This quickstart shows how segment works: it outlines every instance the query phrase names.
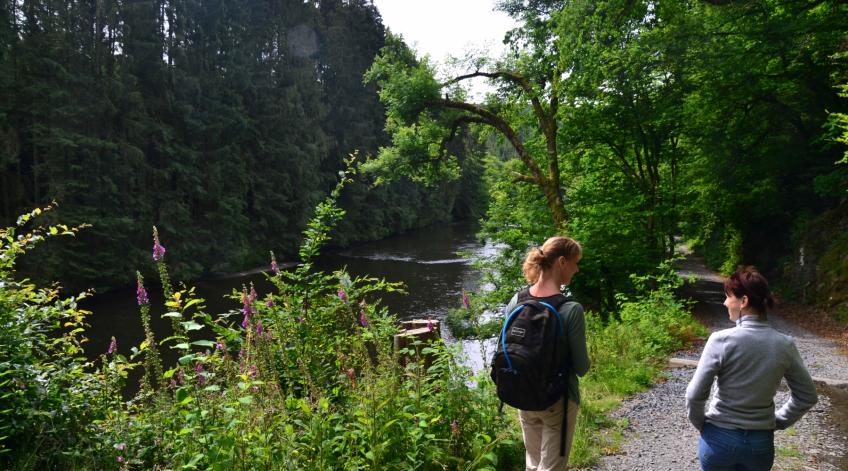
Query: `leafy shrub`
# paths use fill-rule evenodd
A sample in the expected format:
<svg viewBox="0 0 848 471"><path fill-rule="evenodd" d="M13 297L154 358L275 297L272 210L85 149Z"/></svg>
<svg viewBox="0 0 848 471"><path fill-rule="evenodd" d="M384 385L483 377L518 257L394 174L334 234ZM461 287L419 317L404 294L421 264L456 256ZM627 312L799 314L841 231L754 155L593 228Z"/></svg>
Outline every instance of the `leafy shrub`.
<svg viewBox="0 0 848 471"><path fill-rule="evenodd" d="M349 176L347 172L330 197L319 206L304 235L301 266L289 273L278 270L272 253L272 271L268 276L275 289L261 297L252 286L232 295L243 307L236 315L211 316L192 288L173 289L168 275L164 248L155 232L153 255L166 296L167 317L172 320L173 335L160 341L150 331L148 297L139 275L137 297L146 337L129 361L111 351L97 362L87 362L82 356L83 313L75 309L76 298L57 302L54 293L11 281L12 259L26 243L15 241L13 229L4 232L2 312L5 329L0 339L2 427L3 464L15 469L42 467L65 469L503 469L521 457L513 416L497 414L498 403L488 381L471 377L469 370L456 361L457 351L438 342L414 345L395 353L392 340L397 323L376 297L379 293L402 289L396 284L365 277L353 279L344 271L328 274L315 271L311 263L341 212L334 203ZM119 396L127 371L138 364L145 370L139 393L127 402ZM177 364L163 366L159 353L165 347L180 354ZM60 321L70 330L62 338L54 336ZM213 339L199 338L201 332L213 332Z"/></svg>
<svg viewBox="0 0 848 471"><path fill-rule="evenodd" d="M37 209L19 218L15 227L0 229L0 467L7 469L75 469L83 462L99 468L110 455L98 438L95 422L107 416L120 397L119 390L129 366L124 358L113 354L103 358L99 369L83 355L85 317L88 313L78 308L78 303L87 293L60 299L57 288L39 288L27 280L16 280L14 270L16 259L50 236L76 234L80 228L60 225L23 232L28 222L53 206L43 209Z"/></svg>

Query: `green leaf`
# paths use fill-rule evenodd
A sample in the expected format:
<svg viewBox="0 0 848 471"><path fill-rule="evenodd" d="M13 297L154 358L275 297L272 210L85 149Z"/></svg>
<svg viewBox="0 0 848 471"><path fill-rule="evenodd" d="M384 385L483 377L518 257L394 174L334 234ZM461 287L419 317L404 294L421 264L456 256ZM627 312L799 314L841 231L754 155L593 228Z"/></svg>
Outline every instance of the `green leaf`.
<svg viewBox="0 0 848 471"><path fill-rule="evenodd" d="M179 358L178 361L181 365L186 365L196 358L196 354L189 354Z"/></svg>
<svg viewBox="0 0 848 471"><path fill-rule="evenodd" d="M175 312L171 311L173 312L168 312L162 315L162 317L168 317L181 319L182 318L182 314L178 312Z"/></svg>
<svg viewBox="0 0 848 471"><path fill-rule="evenodd" d="M243 404L248 405L253 403L253 397L249 395L248 396L244 396L239 398L238 401L239 402Z"/></svg>
<svg viewBox="0 0 848 471"><path fill-rule="evenodd" d="M215 342L210 340L199 340L191 343L193 345L205 347L213 347L215 346Z"/></svg>
<svg viewBox="0 0 848 471"><path fill-rule="evenodd" d="M199 330L203 328L203 325L196 323L198 322L192 321L188 321L184 322L179 323L188 331Z"/></svg>

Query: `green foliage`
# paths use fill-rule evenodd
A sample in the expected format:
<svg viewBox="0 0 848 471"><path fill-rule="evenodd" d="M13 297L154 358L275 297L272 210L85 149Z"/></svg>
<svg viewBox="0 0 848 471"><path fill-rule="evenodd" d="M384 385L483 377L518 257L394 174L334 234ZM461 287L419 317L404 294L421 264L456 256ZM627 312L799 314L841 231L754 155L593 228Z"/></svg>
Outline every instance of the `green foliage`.
<svg viewBox="0 0 848 471"><path fill-rule="evenodd" d="M581 381L582 400L571 463L577 467L592 465L600 455L617 448L625 422L611 420L606 414L618 405L623 398L650 386L662 370L667 355L691 343L694 338L707 335L707 330L691 316L689 304L674 297L674 290L684 282L673 271L670 260L660 265L651 276L633 276L639 294L632 297L618 296L619 305L616 315L608 315L606 323L596 313L586 311L587 342L592 366L589 372Z"/></svg>
<svg viewBox="0 0 848 471"><path fill-rule="evenodd" d="M120 389L131 366L123 356L113 353L102 357L100 362L86 360L83 350L86 311L78 308L79 301L87 297L87 293L61 298L56 288L39 288L28 280L15 279L15 266L18 258L49 237L60 235L75 236L80 228L61 225L25 230L31 219L43 213L41 208L20 217L16 226L0 229L0 323L3 327L0 331L0 466L9 469L69 469L87 465L98 467L108 466L112 454L107 445L98 440L96 422L105 418L120 400Z"/></svg>
<svg viewBox="0 0 848 471"><path fill-rule="evenodd" d="M435 79L435 72L426 58L420 61L415 60L413 52L397 37L389 33L384 47L364 77L366 81L376 83L380 89L379 95L386 108L386 131L392 134L392 145L381 148L377 156L365 164L364 171L377 175L377 183L403 175L417 182L433 185L444 179L456 179L459 175L459 166L455 156L447 155L443 143L453 133L445 123L445 116L438 116L437 112L428 109L439 97L441 86Z"/></svg>
<svg viewBox="0 0 848 471"><path fill-rule="evenodd" d="M129 401L120 400L121 387L132 364L111 351L102 358L102 367L90 374L93 364L81 358L82 313L75 310L76 298L54 304L55 293L11 283L12 263L4 264L0 299L10 316L0 344L4 369L0 380L3 421L3 462L18 470L39 467L149 469L499 469L521 455L514 421L497 415L497 399L487 378L470 378L470 371L455 360L459 352L438 342L413 344L395 353L392 336L398 332L394 317L381 305L378 295L403 289L397 284L366 277L352 278L343 270L330 274L314 271L312 262L343 213L336 204L344 186L350 183L355 170L352 158L333 192L317 208L304 233L301 264L292 271L275 271L267 276L276 289L260 297L252 286L233 296L243 304L237 315L210 316L192 287L171 291L165 301L167 314L181 329L159 343L150 332L148 299L139 275L137 296L146 338L133 354L144 356L145 379L138 394ZM3 232L4 263L45 234L62 232L60 227L15 238L14 227ZM178 362L161 371L158 349L164 345L178 355ZM65 322L71 333L57 339L49 334L59 320ZM163 250L153 259L168 280ZM198 338L198 333L213 333L213 339ZM46 429L44 416L53 419Z"/></svg>

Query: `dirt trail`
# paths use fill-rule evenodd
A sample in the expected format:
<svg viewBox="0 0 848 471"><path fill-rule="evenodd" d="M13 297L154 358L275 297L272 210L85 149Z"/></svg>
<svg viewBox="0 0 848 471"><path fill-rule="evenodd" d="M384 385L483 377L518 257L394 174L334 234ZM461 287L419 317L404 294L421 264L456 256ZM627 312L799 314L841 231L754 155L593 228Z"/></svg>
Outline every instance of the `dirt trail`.
<svg viewBox="0 0 848 471"><path fill-rule="evenodd" d="M624 444L619 454L604 457L595 470L699 470L697 455L698 432L688 423L685 411L684 395L686 387L694 372L693 367L668 370L668 379L644 392L627 399L613 415L628 418L629 424L625 431ZM819 403L789 430L775 433L776 451L774 470L799 470L848 471L848 390L818 384ZM812 376L848 382L848 358L836 345L784 320L779 309L770 314L770 321L776 329L794 337L799 350ZM733 327L722 304L724 299L721 277L707 270L700 258L690 255L680 267L681 275L695 277L695 283L687 284L682 294L695 300L695 315L713 331ZM679 352L674 356L698 360L703 346L702 342L690 351ZM789 395L784 383L775 399L776 404L782 404Z"/></svg>

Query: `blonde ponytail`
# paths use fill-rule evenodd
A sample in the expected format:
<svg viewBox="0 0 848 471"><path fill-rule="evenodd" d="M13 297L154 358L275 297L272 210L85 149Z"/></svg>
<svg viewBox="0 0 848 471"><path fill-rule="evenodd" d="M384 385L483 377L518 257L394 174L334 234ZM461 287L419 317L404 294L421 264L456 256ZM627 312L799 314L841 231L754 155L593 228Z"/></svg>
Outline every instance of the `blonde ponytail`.
<svg viewBox="0 0 848 471"><path fill-rule="evenodd" d="M526 279L531 284L536 283L543 271L551 267L560 256L564 256L568 260L572 260L580 256L582 252L582 248L578 242L573 239L566 237L557 236L547 239L541 247L533 247L528 251L523 264L522 269Z"/></svg>

